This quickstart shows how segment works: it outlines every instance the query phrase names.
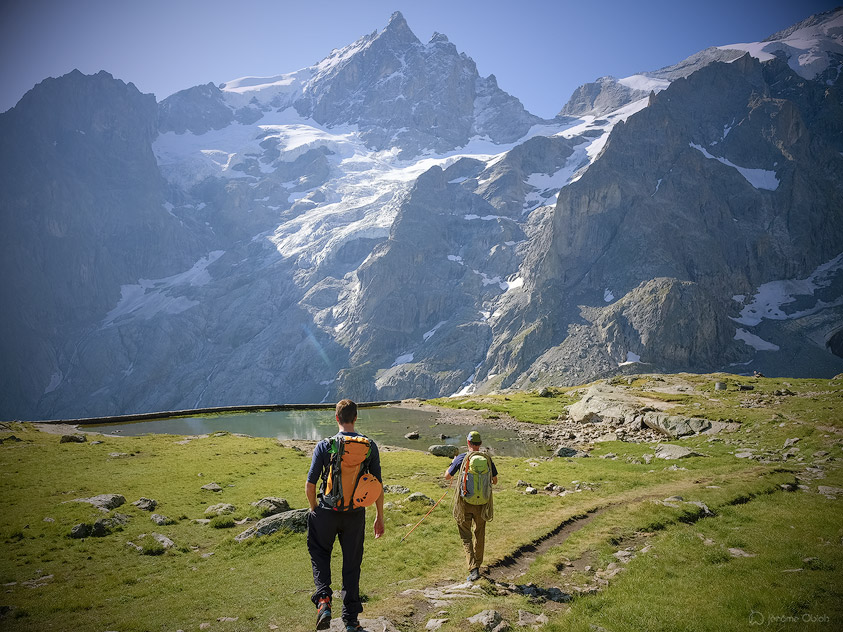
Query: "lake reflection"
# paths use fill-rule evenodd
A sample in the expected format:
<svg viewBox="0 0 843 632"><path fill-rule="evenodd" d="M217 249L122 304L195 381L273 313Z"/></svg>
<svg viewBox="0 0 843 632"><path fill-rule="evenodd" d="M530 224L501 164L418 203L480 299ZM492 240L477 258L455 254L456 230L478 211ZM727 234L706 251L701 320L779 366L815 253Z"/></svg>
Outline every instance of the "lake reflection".
<svg viewBox="0 0 843 632"><path fill-rule="evenodd" d="M129 436L148 434L196 435L224 431L282 439L316 440L334 435L337 430L333 409L291 410L214 415L206 417L192 417L88 426L84 427L106 434ZM356 429L381 444L424 450L435 444L451 444L464 447L467 433L474 428L482 433L484 445L492 454L511 456L537 456L550 454L550 449L524 440L514 431L490 427L435 423L436 413L411 409L378 407L380 408L359 408ZM415 430L421 437L417 440L408 440L404 435Z"/></svg>

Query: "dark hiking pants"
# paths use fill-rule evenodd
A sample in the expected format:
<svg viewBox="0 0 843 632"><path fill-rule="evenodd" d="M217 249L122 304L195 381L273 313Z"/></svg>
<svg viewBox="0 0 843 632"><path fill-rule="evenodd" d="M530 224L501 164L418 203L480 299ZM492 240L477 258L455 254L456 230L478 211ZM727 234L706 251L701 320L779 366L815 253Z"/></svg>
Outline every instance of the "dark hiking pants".
<svg viewBox="0 0 843 632"><path fill-rule="evenodd" d="M359 613L363 610L359 592L360 569L362 560L365 529L365 510L356 510L344 512L317 507L315 511L308 514L307 544L311 559L315 589L311 599L315 605L321 597L331 597L331 556L334 540L338 537L343 556L342 575L342 595L343 601L342 616L345 621L355 621Z"/></svg>

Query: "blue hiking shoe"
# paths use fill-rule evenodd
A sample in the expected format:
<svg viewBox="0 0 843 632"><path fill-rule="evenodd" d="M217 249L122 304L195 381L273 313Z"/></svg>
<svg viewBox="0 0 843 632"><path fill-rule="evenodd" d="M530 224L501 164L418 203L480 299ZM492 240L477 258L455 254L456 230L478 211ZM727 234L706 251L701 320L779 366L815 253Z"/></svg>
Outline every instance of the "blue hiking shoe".
<svg viewBox="0 0 843 632"><path fill-rule="evenodd" d="M330 597L319 598L317 605L317 617L316 630L327 630L330 628L331 618L331 601Z"/></svg>
<svg viewBox="0 0 843 632"><path fill-rule="evenodd" d="M365 632L364 628L360 625L358 621L349 621L345 623L346 632Z"/></svg>

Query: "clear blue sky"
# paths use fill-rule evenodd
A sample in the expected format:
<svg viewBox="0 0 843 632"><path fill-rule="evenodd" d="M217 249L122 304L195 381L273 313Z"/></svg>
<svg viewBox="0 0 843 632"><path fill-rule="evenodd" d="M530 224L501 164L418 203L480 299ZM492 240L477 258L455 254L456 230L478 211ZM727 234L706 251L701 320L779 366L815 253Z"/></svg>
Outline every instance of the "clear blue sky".
<svg viewBox="0 0 843 632"><path fill-rule="evenodd" d="M400 9L418 38L426 42L435 30L445 34L462 51L474 59L481 75L495 74L501 87L520 99L532 113L550 118L558 112L577 86L603 75L623 76L672 64L708 46L759 40L814 13L831 9L841 0L710 0L706 2L605 0L601 2L558 0L240 0L236 2L213 0L4 0L0 5L0 113L12 107L24 93L45 77L62 75L76 68L87 74L104 69L161 100L175 91L210 81L218 83L246 75L266 76L292 71L316 63L328 53L386 25L392 12Z"/></svg>

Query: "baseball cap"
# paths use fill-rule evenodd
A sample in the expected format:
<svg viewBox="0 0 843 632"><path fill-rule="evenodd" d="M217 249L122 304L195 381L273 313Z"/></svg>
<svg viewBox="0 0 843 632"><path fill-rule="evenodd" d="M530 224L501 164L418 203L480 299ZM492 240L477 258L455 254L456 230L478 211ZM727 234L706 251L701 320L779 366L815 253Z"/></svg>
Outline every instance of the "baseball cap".
<svg viewBox="0 0 843 632"><path fill-rule="evenodd" d="M473 430L468 433L467 438L471 443L478 444L482 443L480 432Z"/></svg>

